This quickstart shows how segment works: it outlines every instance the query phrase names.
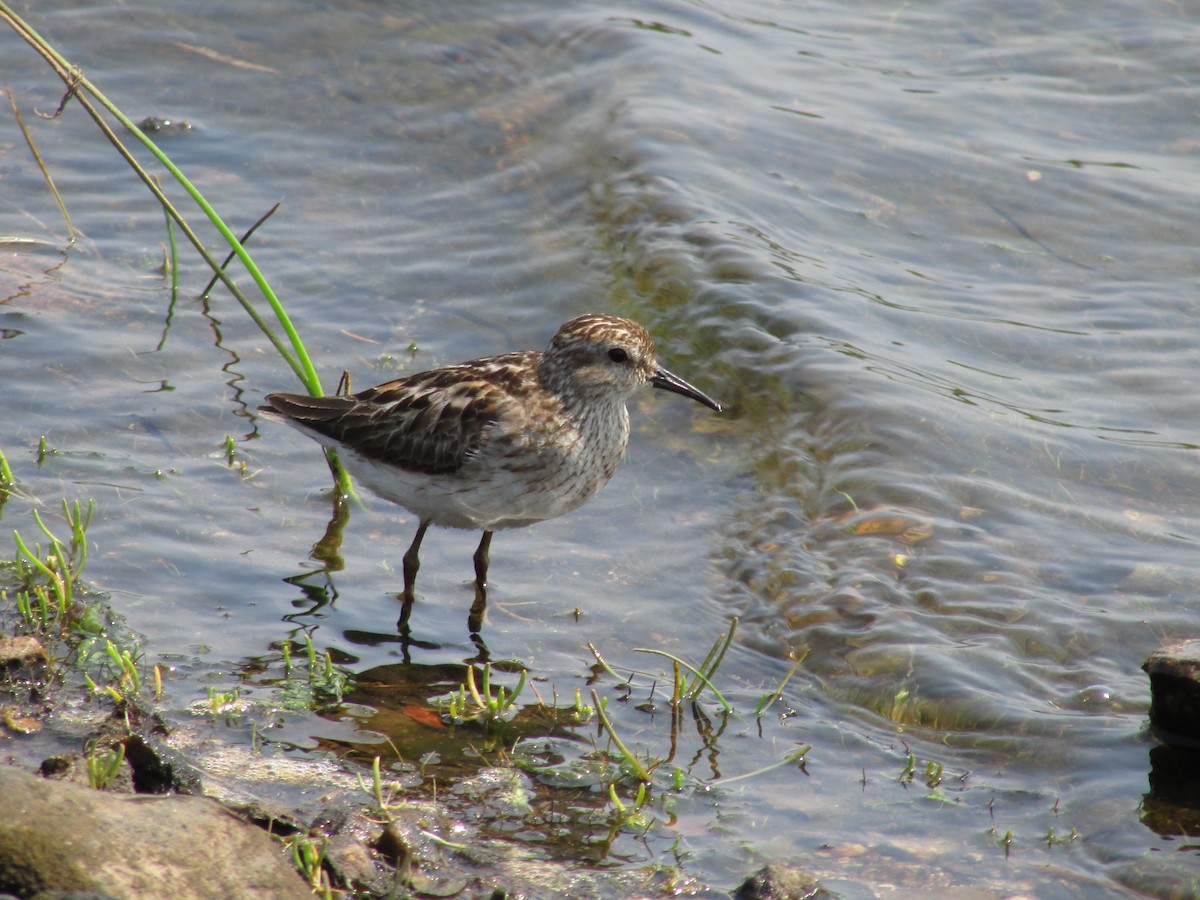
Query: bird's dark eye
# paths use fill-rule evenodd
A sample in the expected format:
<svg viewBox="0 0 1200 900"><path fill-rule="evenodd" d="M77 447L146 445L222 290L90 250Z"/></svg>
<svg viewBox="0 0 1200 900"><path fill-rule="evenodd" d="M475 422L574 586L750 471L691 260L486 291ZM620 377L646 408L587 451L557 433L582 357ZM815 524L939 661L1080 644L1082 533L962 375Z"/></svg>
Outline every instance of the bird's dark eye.
<svg viewBox="0 0 1200 900"><path fill-rule="evenodd" d="M627 361L628 355L624 349L620 348L613 348L608 351L607 355L610 360L615 363L623 363Z"/></svg>

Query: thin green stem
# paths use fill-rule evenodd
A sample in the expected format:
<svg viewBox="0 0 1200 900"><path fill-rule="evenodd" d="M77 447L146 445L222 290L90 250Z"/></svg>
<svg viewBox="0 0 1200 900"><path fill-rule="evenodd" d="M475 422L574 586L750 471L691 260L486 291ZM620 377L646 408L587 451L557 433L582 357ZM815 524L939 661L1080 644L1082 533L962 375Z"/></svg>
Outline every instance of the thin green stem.
<svg viewBox="0 0 1200 900"><path fill-rule="evenodd" d="M735 776L722 778L712 784L722 786L756 777L804 758L807 753L812 749L812 745L806 745L788 754L782 759L756 770Z"/></svg>
<svg viewBox="0 0 1200 900"><path fill-rule="evenodd" d="M634 771L639 780L643 782L649 782L650 778L649 772L626 746L617 734L613 725L602 707L598 693L592 688L591 695L600 723L615 745L622 756Z"/></svg>
<svg viewBox="0 0 1200 900"><path fill-rule="evenodd" d="M279 209L281 203L277 202L265 213L240 237L239 242L244 246L259 227ZM201 298L207 298L220 277L215 273L200 293ZM221 269L225 270L236 256L232 250L221 264Z"/></svg>
<svg viewBox="0 0 1200 900"><path fill-rule="evenodd" d="M601 655L595 645L589 642L586 646L593 655L601 667L612 676L620 682L624 683L629 681L629 679L623 679L607 662Z"/></svg>
<svg viewBox="0 0 1200 900"><path fill-rule="evenodd" d="M169 212L164 208L165 223L168 237L168 256L166 264L169 268L169 272L171 283L172 308L177 297L179 285L178 278L178 253L173 220ZM158 186L158 178L153 180Z"/></svg>
<svg viewBox="0 0 1200 900"><path fill-rule="evenodd" d="M707 675L712 675L720 665L734 637L739 621L737 617L733 617L729 628L722 643L721 639L717 640L699 668Z"/></svg>
<svg viewBox="0 0 1200 900"><path fill-rule="evenodd" d="M66 224L70 243L74 243L77 235L64 202L42 157L38 150L31 134L27 127L16 103L11 88L6 84L5 89L9 99L12 112L31 152L44 178L51 193L55 199Z"/></svg>
<svg viewBox="0 0 1200 900"><path fill-rule="evenodd" d="M82 87L128 129L171 174L200 208L241 261L272 309L296 352L299 376L314 397L321 394L319 378L287 313L262 273L233 233L202 194L160 148L94 84L58 52L30 26L14 13L6 3L0 2L0 12L18 33L53 66L68 88L68 98L73 95L88 107L80 91ZM121 143L106 125L102 125L112 142ZM137 161L118 145L118 149L132 165ZM206 260L215 272L221 268L206 255ZM166 201L159 191L155 191L161 202ZM176 212L173 217L183 226L181 219ZM154 190L152 182L146 177L147 184Z"/></svg>
<svg viewBox="0 0 1200 900"><path fill-rule="evenodd" d="M11 9L7 3L0 2L0 16L52 67L68 88L59 110L74 96L115 148L135 171L213 271L300 379L312 396L319 396L323 393L317 373L284 307L244 247L200 192L162 150L100 90ZM83 92L91 95L137 138L170 173L205 214L246 268L286 334L295 356L270 328L208 251L187 222L100 115ZM349 476L333 451L327 451L326 455L339 490L344 496L356 497Z"/></svg>
<svg viewBox="0 0 1200 900"><path fill-rule="evenodd" d="M7 460L1 449L0 452L0 492L4 492L16 483L15 479Z"/></svg>
<svg viewBox="0 0 1200 900"><path fill-rule="evenodd" d="M732 712L731 706L703 672L675 656L665 651L651 648L634 648L636 652L643 652L658 655L671 660L676 664L688 670L705 686L710 690L723 707L726 712Z"/></svg>

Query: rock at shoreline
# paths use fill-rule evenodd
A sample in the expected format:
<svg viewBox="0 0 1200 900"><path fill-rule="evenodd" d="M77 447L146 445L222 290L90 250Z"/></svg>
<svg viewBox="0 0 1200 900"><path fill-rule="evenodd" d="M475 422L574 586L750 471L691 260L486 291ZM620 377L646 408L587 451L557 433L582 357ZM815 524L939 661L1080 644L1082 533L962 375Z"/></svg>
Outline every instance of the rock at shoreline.
<svg viewBox="0 0 1200 900"><path fill-rule="evenodd" d="M34 665L47 662L47 655L42 645L36 638L29 636L21 636L9 637L0 635L0 669Z"/></svg>
<svg viewBox="0 0 1200 900"><path fill-rule="evenodd" d="M808 872L784 863L774 863L765 867L747 879L733 894L734 900L834 900L835 896L823 888L817 879Z"/></svg>
<svg viewBox="0 0 1200 900"><path fill-rule="evenodd" d="M1175 737L1192 742L1200 741L1200 640L1188 640L1160 648L1152 653L1143 666L1150 679L1151 697L1150 720L1159 736L1168 742Z"/></svg>
<svg viewBox="0 0 1200 900"><path fill-rule="evenodd" d="M215 896L235 900L267 897L309 900L313 896L288 860L283 847L260 828L237 819L208 798L178 795L134 795L106 793L63 782L45 780L8 766L0 766L0 890L27 896L43 891L97 891L120 898L169 897L173 900L209 900Z"/></svg>

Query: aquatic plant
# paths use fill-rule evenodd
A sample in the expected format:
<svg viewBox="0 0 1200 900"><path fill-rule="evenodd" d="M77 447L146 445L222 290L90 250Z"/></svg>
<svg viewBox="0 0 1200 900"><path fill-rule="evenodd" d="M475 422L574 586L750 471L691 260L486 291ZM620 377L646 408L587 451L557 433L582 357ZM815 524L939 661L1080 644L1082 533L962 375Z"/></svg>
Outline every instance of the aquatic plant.
<svg viewBox="0 0 1200 900"><path fill-rule="evenodd" d="M466 672L466 680L458 689L437 701L441 713L452 723L457 725L474 723L489 731L515 712L515 704L525 686L527 674L523 669L520 673L517 685L512 690L498 685L493 693L491 681L493 668L489 662L480 667L481 687L476 685L476 666L468 665Z"/></svg>
<svg viewBox="0 0 1200 900"><path fill-rule="evenodd" d="M291 852L293 863L315 894L327 898L333 898L333 888L330 874L323 868L329 840L323 836L314 836L297 833L283 838L283 843Z"/></svg>
<svg viewBox="0 0 1200 900"><path fill-rule="evenodd" d="M13 533L17 551L12 566L17 582L16 607L25 625L32 633L47 636L56 636L75 622L74 605L80 575L87 561L87 543L86 532L95 511L94 501L89 500L85 510L77 499L73 504L64 499L61 505L71 538L64 542L49 528L36 509L32 510L34 521L49 543L45 550L38 544L30 545L16 529Z"/></svg>
<svg viewBox="0 0 1200 900"><path fill-rule="evenodd" d="M93 746L87 757L87 767L90 786L97 790L105 790L113 785L125 760L125 745L119 742L108 748L102 748L98 745Z"/></svg>
<svg viewBox="0 0 1200 900"><path fill-rule="evenodd" d="M177 226L205 262L300 380L311 396L324 394L316 370L285 308L244 246L244 242L273 210L264 216L239 240L208 200L139 125L132 120L89 79L5 3L0 2L0 21L4 21L44 59L64 83L66 90L56 116L74 99L92 119L105 137L147 187L161 206L169 222ZM142 144L184 190L229 246L231 256L223 263L219 263L180 211L164 193L157 178L140 164L98 108L97 104L109 113L122 127ZM284 341L225 270L235 255L254 283L286 337ZM353 487L335 452L327 450L326 457L339 490L346 495L353 496ZM165 265L175 278L175 231L169 224L167 232L172 255ZM66 210L57 191L53 191L65 216ZM43 170L53 190L53 183L43 165Z"/></svg>
<svg viewBox="0 0 1200 900"><path fill-rule="evenodd" d="M738 621L738 617L733 617L727 632L722 638L718 638L701 664L694 666L671 654L661 650L649 648L635 648L637 652L659 655L671 660L674 664L673 692L671 702L676 708L685 701L694 702L705 688L709 690L727 712L731 712L732 708L710 680L722 662L736 632ZM681 673L681 668L692 674L690 679Z"/></svg>

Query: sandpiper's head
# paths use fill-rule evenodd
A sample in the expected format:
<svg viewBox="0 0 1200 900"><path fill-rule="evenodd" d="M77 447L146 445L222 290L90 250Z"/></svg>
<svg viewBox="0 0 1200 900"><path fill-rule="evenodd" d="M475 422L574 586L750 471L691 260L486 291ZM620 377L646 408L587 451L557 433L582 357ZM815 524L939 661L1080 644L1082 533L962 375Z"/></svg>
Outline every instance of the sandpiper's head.
<svg viewBox="0 0 1200 900"><path fill-rule="evenodd" d="M720 405L703 393L657 364L652 339L643 327L629 320L601 314L587 314L571 320L563 325L552 339L542 358L539 373L546 386L565 396L570 395L595 402L601 398L623 401L639 388L647 384L687 396L719 411Z"/></svg>

